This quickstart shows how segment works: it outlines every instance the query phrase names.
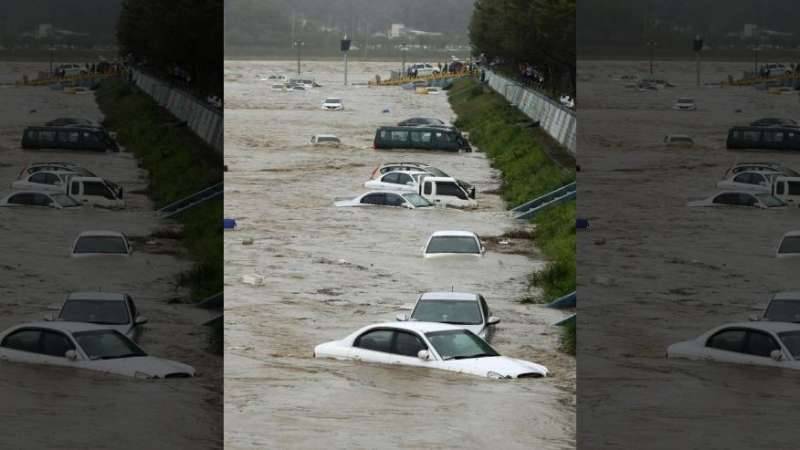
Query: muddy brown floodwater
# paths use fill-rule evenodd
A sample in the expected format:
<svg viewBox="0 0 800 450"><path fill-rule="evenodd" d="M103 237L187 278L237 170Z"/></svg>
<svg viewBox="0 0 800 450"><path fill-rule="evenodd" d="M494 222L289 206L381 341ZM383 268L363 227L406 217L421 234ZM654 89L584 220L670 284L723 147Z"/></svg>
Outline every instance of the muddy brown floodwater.
<svg viewBox="0 0 800 450"><path fill-rule="evenodd" d="M213 449L222 447L222 357L208 353L207 331L200 324L210 319L208 311L169 301L188 294L175 286L179 274L191 267L191 261L166 252L146 237L161 226L146 195L135 193L147 187L147 173L137 167L137 161L130 153L92 153L61 151L24 151L19 147L23 128L60 117L81 117L100 121L103 117L92 95L71 95L41 87L0 87L0 193L7 194L9 186L26 164L37 161L74 161L123 187L129 206L124 212L83 207L75 211L43 210L23 208L0 208L0 229L4 238L0 242L0 331L23 322L39 320L53 312L51 306L59 305L69 291L101 290L130 293L142 315L149 319L138 343L151 355L180 361L194 366L199 376L189 379L149 381L61 368L0 363L0 421L2 425L1 448L112 448L116 449L177 448ZM81 231L98 229L120 230L136 240L133 254L128 258L70 259L70 244ZM0 64L0 80L20 79L20 74L46 70L46 64Z"/></svg>
<svg viewBox="0 0 800 450"><path fill-rule="evenodd" d="M796 410L799 397L797 372L750 367L664 359L668 345L695 337L722 323L745 320L765 306L771 292L799 289L800 261L779 260L773 255L778 241L787 230L800 228L800 209L770 211L686 207L688 199L713 193L726 168L736 161L776 160L800 170L800 153L736 152L724 149L728 129L735 124L745 124L762 117L800 118L798 95L773 95L748 87L733 88L695 87L694 62L659 62L656 76L679 86L648 93L626 88L621 75L646 76L647 62L603 62L583 61L579 63L581 172L578 187L579 215L591 219L592 230L578 236L580 308L580 383L579 446L588 448L665 449L797 448ZM718 81L740 76L751 65L711 62L703 65L704 81ZM689 134L699 144L692 148L668 148L659 143L665 134ZM670 106L678 96L695 97L698 112L671 111Z"/></svg>
<svg viewBox="0 0 800 450"><path fill-rule="evenodd" d="M293 62L230 62L226 63L226 217L236 218L240 230L227 232L225 241L226 279L225 390L226 448L490 448L551 449L574 448L574 359L557 352L558 330L550 325L564 316L562 312L516 302L527 293L526 275L544 263L523 255L490 251L484 259L443 264L421 258L421 248L430 233L440 229L469 229L485 237L499 235L519 227L508 217L500 197L483 193L499 186L498 176L482 153L458 154L373 151L374 129L414 116L431 116L453 121L454 117L445 95L419 95L397 88L344 87L340 63L308 62L303 68L324 87L303 93L272 92L271 82L258 80L272 73L292 73ZM546 364L554 373L550 379L502 382L437 371L313 359L314 345L340 338L365 325L392 320L423 291L452 289L482 293L501 322L493 344L504 354ZM477 211L335 208L334 199L364 193L363 185L379 162L395 160L425 161L476 185L481 206ZM350 63L350 81L366 81L395 67L385 63ZM345 143L341 148L316 148L308 145L312 133L335 133ZM325 96L341 96L346 109L343 113L319 110ZM256 286L242 282L245 276L263 277L263 284Z"/></svg>

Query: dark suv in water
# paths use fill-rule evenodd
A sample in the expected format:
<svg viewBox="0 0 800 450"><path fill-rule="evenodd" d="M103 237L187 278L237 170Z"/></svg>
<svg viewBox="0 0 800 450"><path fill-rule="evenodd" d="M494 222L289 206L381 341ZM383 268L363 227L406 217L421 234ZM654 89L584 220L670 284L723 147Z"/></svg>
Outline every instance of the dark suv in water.
<svg viewBox="0 0 800 450"><path fill-rule="evenodd" d="M59 149L101 151L119 151L119 147L113 138L104 129L90 126L32 126L25 129L21 144L24 149Z"/></svg>

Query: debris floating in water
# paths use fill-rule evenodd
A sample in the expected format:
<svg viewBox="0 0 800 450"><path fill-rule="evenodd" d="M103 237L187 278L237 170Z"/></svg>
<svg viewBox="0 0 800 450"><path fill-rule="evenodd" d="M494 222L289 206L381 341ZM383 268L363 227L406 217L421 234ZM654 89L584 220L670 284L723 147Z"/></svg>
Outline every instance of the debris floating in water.
<svg viewBox="0 0 800 450"><path fill-rule="evenodd" d="M237 226L235 219L231 219L225 218L224 220L223 218L223 223L224 229L228 230L229 229L235 229Z"/></svg>

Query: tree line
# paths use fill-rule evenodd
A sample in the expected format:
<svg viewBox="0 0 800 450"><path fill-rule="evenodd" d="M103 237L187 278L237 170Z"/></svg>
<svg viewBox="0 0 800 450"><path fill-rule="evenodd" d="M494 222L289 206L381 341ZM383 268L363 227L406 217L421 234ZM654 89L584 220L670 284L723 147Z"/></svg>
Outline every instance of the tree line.
<svg viewBox="0 0 800 450"><path fill-rule="evenodd" d="M555 94L564 92L575 93L576 64L575 60L576 0L477 0L469 27L469 34L475 56L483 54L489 61L499 59L507 69L516 70L521 65L532 65L544 75L544 87Z"/></svg>
<svg viewBox="0 0 800 450"><path fill-rule="evenodd" d="M223 58L223 12L224 0L123 0L118 22L116 35L121 55L129 58L151 71L164 76L180 76L189 88L203 94L222 95Z"/></svg>

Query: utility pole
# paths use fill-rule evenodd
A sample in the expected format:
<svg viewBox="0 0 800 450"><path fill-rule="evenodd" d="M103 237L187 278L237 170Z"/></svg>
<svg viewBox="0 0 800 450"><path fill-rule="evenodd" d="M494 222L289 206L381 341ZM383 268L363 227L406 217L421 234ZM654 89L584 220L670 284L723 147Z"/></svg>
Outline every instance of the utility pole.
<svg viewBox="0 0 800 450"><path fill-rule="evenodd" d="M702 37L698 34L695 39L693 43L693 48L695 52L696 56L697 74L697 85L699 88L701 84L700 67L701 69L700 62L700 54L702 50L703 46L703 41Z"/></svg>
<svg viewBox="0 0 800 450"><path fill-rule="evenodd" d="M654 48L656 44L653 40L648 42L649 50L649 72L652 78L653 72L653 66L654 52Z"/></svg>
<svg viewBox="0 0 800 450"><path fill-rule="evenodd" d="M304 45L304 42L300 41L294 41L293 46L297 48L297 75L299 76L301 73L301 49Z"/></svg>
<svg viewBox="0 0 800 450"><path fill-rule="evenodd" d="M344 37L341 41L340 48L344 55L344 85L347 86L348 84L348 53L350 49L351 41L346 33Z"/></svg>
<svg viewBox="0 0 800 450"><path fill-rule="evenodd" d="M408 49L407 45L404 41L401 45L402 62L401 77L405 77L406 73L406 56Z"/></svg>

